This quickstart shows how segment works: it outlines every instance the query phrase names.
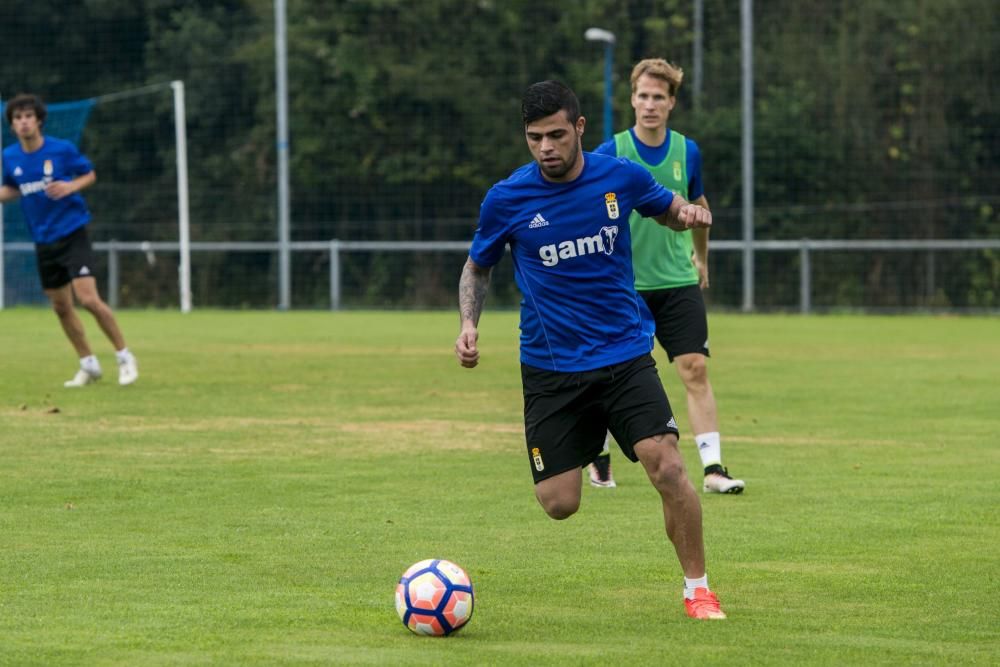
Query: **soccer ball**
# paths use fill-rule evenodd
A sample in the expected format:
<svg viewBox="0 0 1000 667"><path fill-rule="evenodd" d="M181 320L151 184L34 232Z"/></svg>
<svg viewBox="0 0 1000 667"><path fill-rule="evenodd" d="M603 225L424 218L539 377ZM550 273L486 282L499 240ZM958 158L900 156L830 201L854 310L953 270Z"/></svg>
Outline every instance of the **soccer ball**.
<svg viewBox="0 0 1000 667"><path fill-rule="evenodd" d="M446 636L457 631L469 621L473 612L474 596L471 580L463 569L450 561L441 559L427 559L416 563L407 569L400 578L395 594L395 604L397 612L404 625L417 635Z"/></svg>

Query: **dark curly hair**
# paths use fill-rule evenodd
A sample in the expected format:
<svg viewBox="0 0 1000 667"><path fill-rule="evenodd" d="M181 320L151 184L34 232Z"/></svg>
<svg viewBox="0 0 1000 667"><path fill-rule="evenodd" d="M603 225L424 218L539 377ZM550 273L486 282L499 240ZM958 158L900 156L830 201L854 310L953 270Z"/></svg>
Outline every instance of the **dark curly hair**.
<svg viewBox="0 0 1000 667"><path fill-rule="evenodd" d="M32 109L40 124L44 124L47 113L45 104L39 96L32 94L20 93L11 99L6 103L5 114L9 126L13 123L13 115L16 111L20 111L26 109Z"/></svg>
<svg viewBox="0 0 1000 667"><path fill-rule="evenodd" d="M550 80L535 83L528 87L522 98L522 118L525 126L533 122L556 113L561 110L565 111L570 123L574 125L581 114L579 101L574 92L568 86L558 81Z"/></svg>

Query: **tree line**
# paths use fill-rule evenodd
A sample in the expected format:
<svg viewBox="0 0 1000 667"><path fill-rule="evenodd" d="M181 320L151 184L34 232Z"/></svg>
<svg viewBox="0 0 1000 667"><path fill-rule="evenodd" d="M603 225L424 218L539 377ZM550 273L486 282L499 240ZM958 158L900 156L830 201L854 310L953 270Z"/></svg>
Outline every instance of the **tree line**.
<svg viewBox="0 0 1000 667"><path fill-rule="evenodd" d="M631 124L628 75L632 63L643 57L666 57L688 72L670 125L697 140L703 151L706 192L717 216L713 239L740 239L741 171L740 15L737 2L704 0L703 86L696 100L692 86L694 31L691 0L332 0L323 3L289 0L287 24L293 234L295 239L469 239L480 202L487 187L529 159L520 126L519 98L528 83L558 77L576 89L589 120L584 149L600 144L603 101L603 49L582 39L587 27L602 27L615 33L614 113L616 130ZM755 237L762 239L984 238L998 235L997 196L1000 114L995 85L1000 68L1000 16L991 0L778 0L754 3ZM198 240L273 240L276 214L274 6L263 0L105 0L88 4L37 0L4 17L0 37L10 56L0 64L0 90L5 98L27 89L54 101L80 99L177 79L186 82L193 237ZM97 238L175 238L171 212L174 187L171 102L166 96L96 106L82 142L100 172L92 203L106 223ZM986 252L956 268L969 274L962 295L945 295L948 302L997 307L1000 290L1000 259ZM847 270L877 283L886 269L869 256ZM384 273L387 286L396 280L390 267L357 266L359 281ZM451 286L431 266L410 282ZM824 290L843 292L852 276L833 277Z"/></svg>

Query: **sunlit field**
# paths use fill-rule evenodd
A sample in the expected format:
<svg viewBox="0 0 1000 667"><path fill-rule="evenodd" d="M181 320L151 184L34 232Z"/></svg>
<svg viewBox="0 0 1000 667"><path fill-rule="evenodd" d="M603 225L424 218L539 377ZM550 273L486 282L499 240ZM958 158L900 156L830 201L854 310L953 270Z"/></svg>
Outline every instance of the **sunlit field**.
<svg viewBox="0 0 1000 667"><path fill-rule="evenodd" d="M516 313L486 310L481 325L482 364L475 370L460 369L451 351L458 325L457 313L192 312L122 311L118 317L141 366L136 386L116 385L113 353L87 314L82 315L108 377L90 388L63 389L77 363L53 315L42 308L0 311L0 665L245 665L354 664L385 665L998 664L1000 651L1000 318L712 315L710 372L719 403L725 463L748 484L743 496L702 496L710 580L730 618L724 622L693 622L682 611L681 572L663 530L658 499L638 465L614 456L617 490L585 488L581 512L564 523L549 520L535 503L523 441ZM476 605L470 625L446 639L417 637L401 625L393 605L394 583L411 562L446 557L467 569L475 585ZM655 355L683 432L682 449L694 480L700 470L676 373L659 349Z"/></svg>

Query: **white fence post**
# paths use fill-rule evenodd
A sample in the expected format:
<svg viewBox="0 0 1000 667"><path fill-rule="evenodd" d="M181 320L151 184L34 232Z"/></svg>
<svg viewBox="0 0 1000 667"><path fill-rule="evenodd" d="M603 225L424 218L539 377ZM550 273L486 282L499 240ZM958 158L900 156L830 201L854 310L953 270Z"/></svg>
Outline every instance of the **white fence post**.
<svg viewBox="0 0 1000 667"><path fill-rule="evenodd" d="M117 309L119 299L118 299L120 279L119 255L116 241L113 239L107 244L108 250L108 304L113 309Z"/></svg>
<svg viewBox="0 0 1000 667"><path fill-rule="evenodd" d="M182 313L189 313L192 308L191 290L190 237L190 225L188 187L185 92L183 81L171 81L171 86L173 91L176 153L176 164L178 191L178 212L180 256L178 269L179 277L180 308Z"/></svg>
<svg viewBox="0 0 1000 667"><path fill-rule="evenodd" d="M809 314L811 307L811 271L809 239L802 239L800 249L800 312L803 314Z"/></svg>
<svg viewBox="0 0 1000 667"><path fill-rule="evenodd" d="M331 310L339 310L341 305L341 295L340 248L341 244L339 240L334 239L329 242L330 265L329 267L330 295Z"/></svg>

